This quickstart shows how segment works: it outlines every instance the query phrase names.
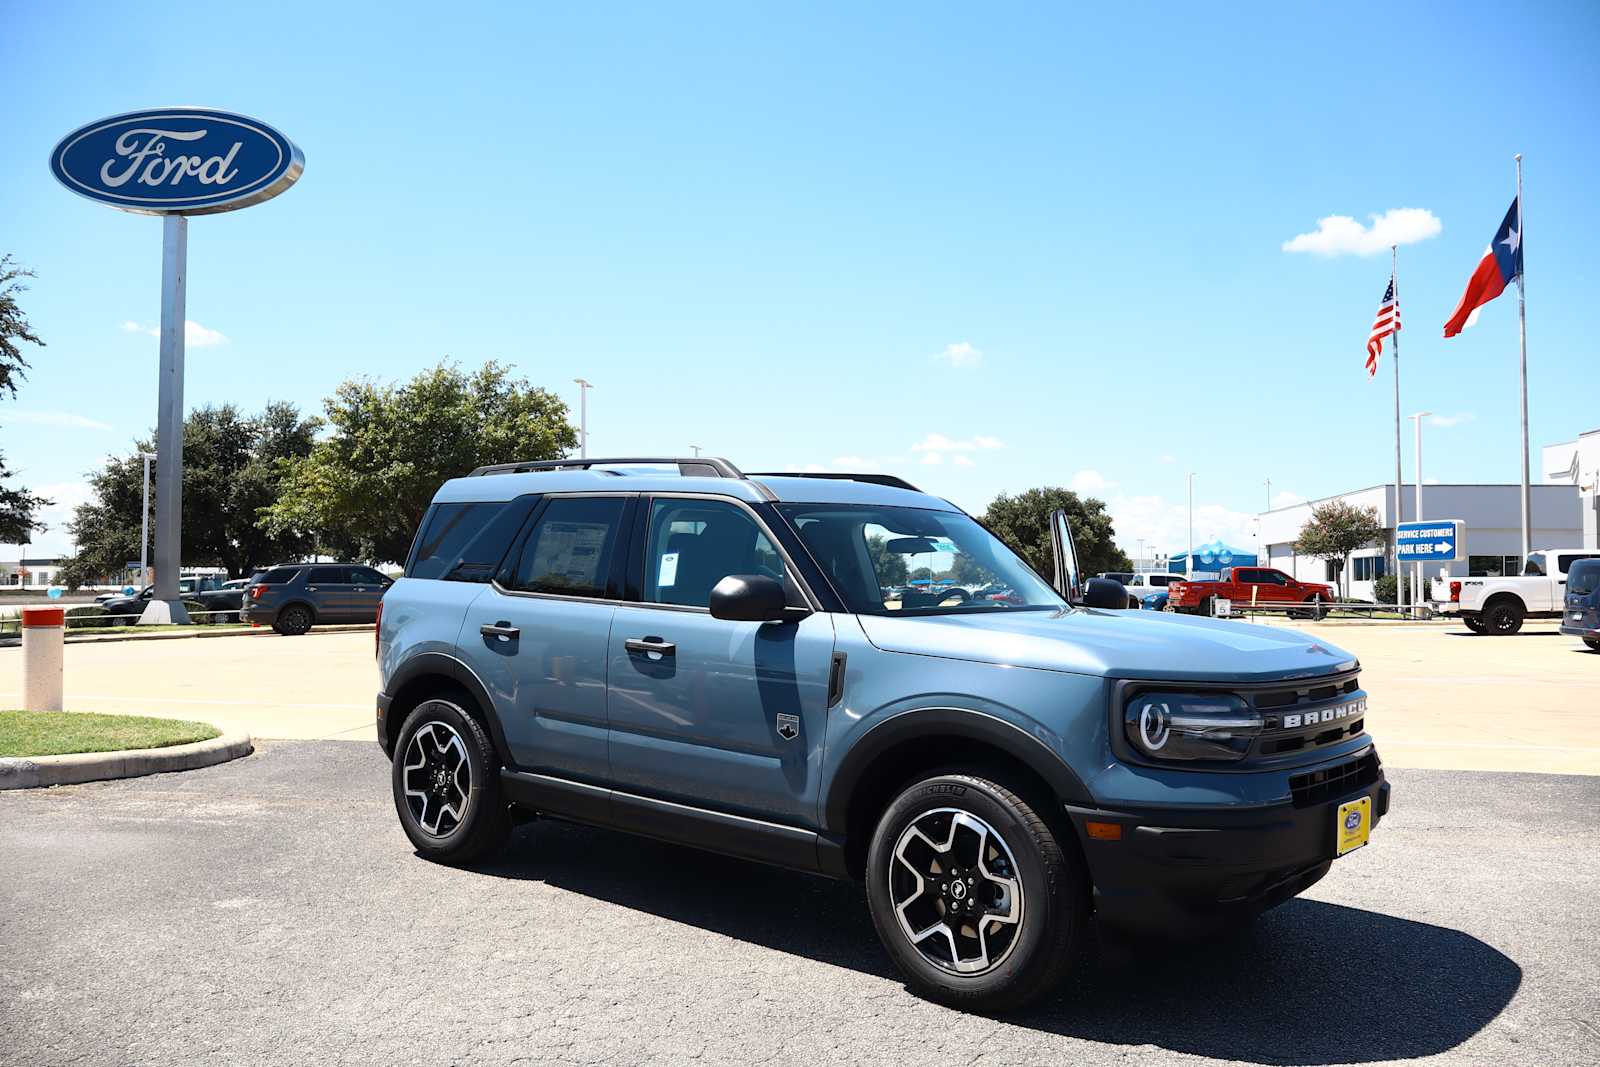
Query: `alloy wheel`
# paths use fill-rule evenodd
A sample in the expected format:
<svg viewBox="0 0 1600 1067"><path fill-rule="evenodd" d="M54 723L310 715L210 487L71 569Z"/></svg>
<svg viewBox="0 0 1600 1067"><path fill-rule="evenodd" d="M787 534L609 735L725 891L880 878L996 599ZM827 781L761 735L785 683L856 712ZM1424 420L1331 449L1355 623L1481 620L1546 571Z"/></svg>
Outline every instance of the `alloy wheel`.
<svg viewBox="0 0 1600 1067"><path fill-rule="evenodd" d="M435 720L423 724L412 735L406 749L402 778L405 799L413 819L424 833L434 837L444 837L454 832L465 819L471 795L471 770L465 743L453 727L441 721Z"/></svg>
<svg viewBox="0 0 1600 1067"><path fill-rule="evenodd" d="M946 971L969 976L982 974L1000 965L1017 945L1025 907L1014 855L999 833L981 818L961 809L941 808L922 813L901 834L894 847L888 872L890 896L901 932L927 961Z"/></svg>

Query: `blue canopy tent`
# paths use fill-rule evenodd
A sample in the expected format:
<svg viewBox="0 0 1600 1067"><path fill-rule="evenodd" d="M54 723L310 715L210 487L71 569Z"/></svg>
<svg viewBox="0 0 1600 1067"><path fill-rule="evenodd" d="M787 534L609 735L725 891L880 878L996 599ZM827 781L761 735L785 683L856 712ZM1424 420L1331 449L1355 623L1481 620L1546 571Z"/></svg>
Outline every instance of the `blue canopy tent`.
<svg viewBox="0 0 1600 1067"><path fill-rule="evenodd" d="M1231 547L1216 539L1210 542L1195 547L1193 574L1197 577L1217 577L1225 568L1258 565L1258 558L1255 552ZM1173 554L1169 559L1169 574L1183 574L1187 572L1188 552Z"/></svg>

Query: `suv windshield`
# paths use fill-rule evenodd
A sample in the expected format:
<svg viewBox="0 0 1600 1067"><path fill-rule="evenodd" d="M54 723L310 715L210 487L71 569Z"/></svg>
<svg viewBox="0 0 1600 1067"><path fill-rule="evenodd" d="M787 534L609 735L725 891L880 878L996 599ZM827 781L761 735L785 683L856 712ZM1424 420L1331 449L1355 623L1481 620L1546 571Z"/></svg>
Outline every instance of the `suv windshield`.
<svg viewBox="0 0 1600 1067"><path fill-rule="evenodd" d="M866 505L816 504L783 504L778 506L853 613L871 614L931 615L1025 609L1056 610L1067 605L1030 567L997 538L964 513L924 509Z"/></svg>

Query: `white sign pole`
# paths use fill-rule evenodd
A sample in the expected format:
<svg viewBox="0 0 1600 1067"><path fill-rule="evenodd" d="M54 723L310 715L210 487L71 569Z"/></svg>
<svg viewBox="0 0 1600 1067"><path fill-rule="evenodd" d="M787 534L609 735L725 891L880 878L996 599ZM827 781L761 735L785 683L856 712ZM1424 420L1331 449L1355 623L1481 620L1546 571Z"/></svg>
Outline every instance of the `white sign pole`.
<svg viewBox="0 0 1600 1067"><path fill-rule="evenodd" d="M155 575L153 596L141 615L140 623L189 623L180 593L179 575L181 564L180 526L183 466L184 405L183 400L185 342L187 217L172 214L163 216L162 294L160 331L155 528Z"/></svg>

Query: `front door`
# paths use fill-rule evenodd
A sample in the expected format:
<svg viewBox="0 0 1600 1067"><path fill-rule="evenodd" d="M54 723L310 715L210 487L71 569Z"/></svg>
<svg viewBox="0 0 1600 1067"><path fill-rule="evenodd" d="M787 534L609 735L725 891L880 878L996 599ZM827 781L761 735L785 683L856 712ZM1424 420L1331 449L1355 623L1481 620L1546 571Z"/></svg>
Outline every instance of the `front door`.
<svg viewBox="0 0 1600 1067"><path fill-rule="evenodd" d="M510 552L497 577L468 608L457 644L494 702L512 760L518 769L600 783L607 779L606 732L606 657L619 582L613 564L628 501L624 496L551 497L534 516L532 526Z"/></svg>
<svg viewBox="0 0 1600 1067"><path fill-rule="evenodd" d="M834 636L831 616L816 611L794 621L755 623L718 620L708 612L711 588L729 574L764 574L785 582L794 605L806 603L780 552L751 511L736 502L718 499L662 496L651 501L645 530L639 602L618 607L610 632L608 699L611 775L616 789L805 827L814 827Z"/></svg>

